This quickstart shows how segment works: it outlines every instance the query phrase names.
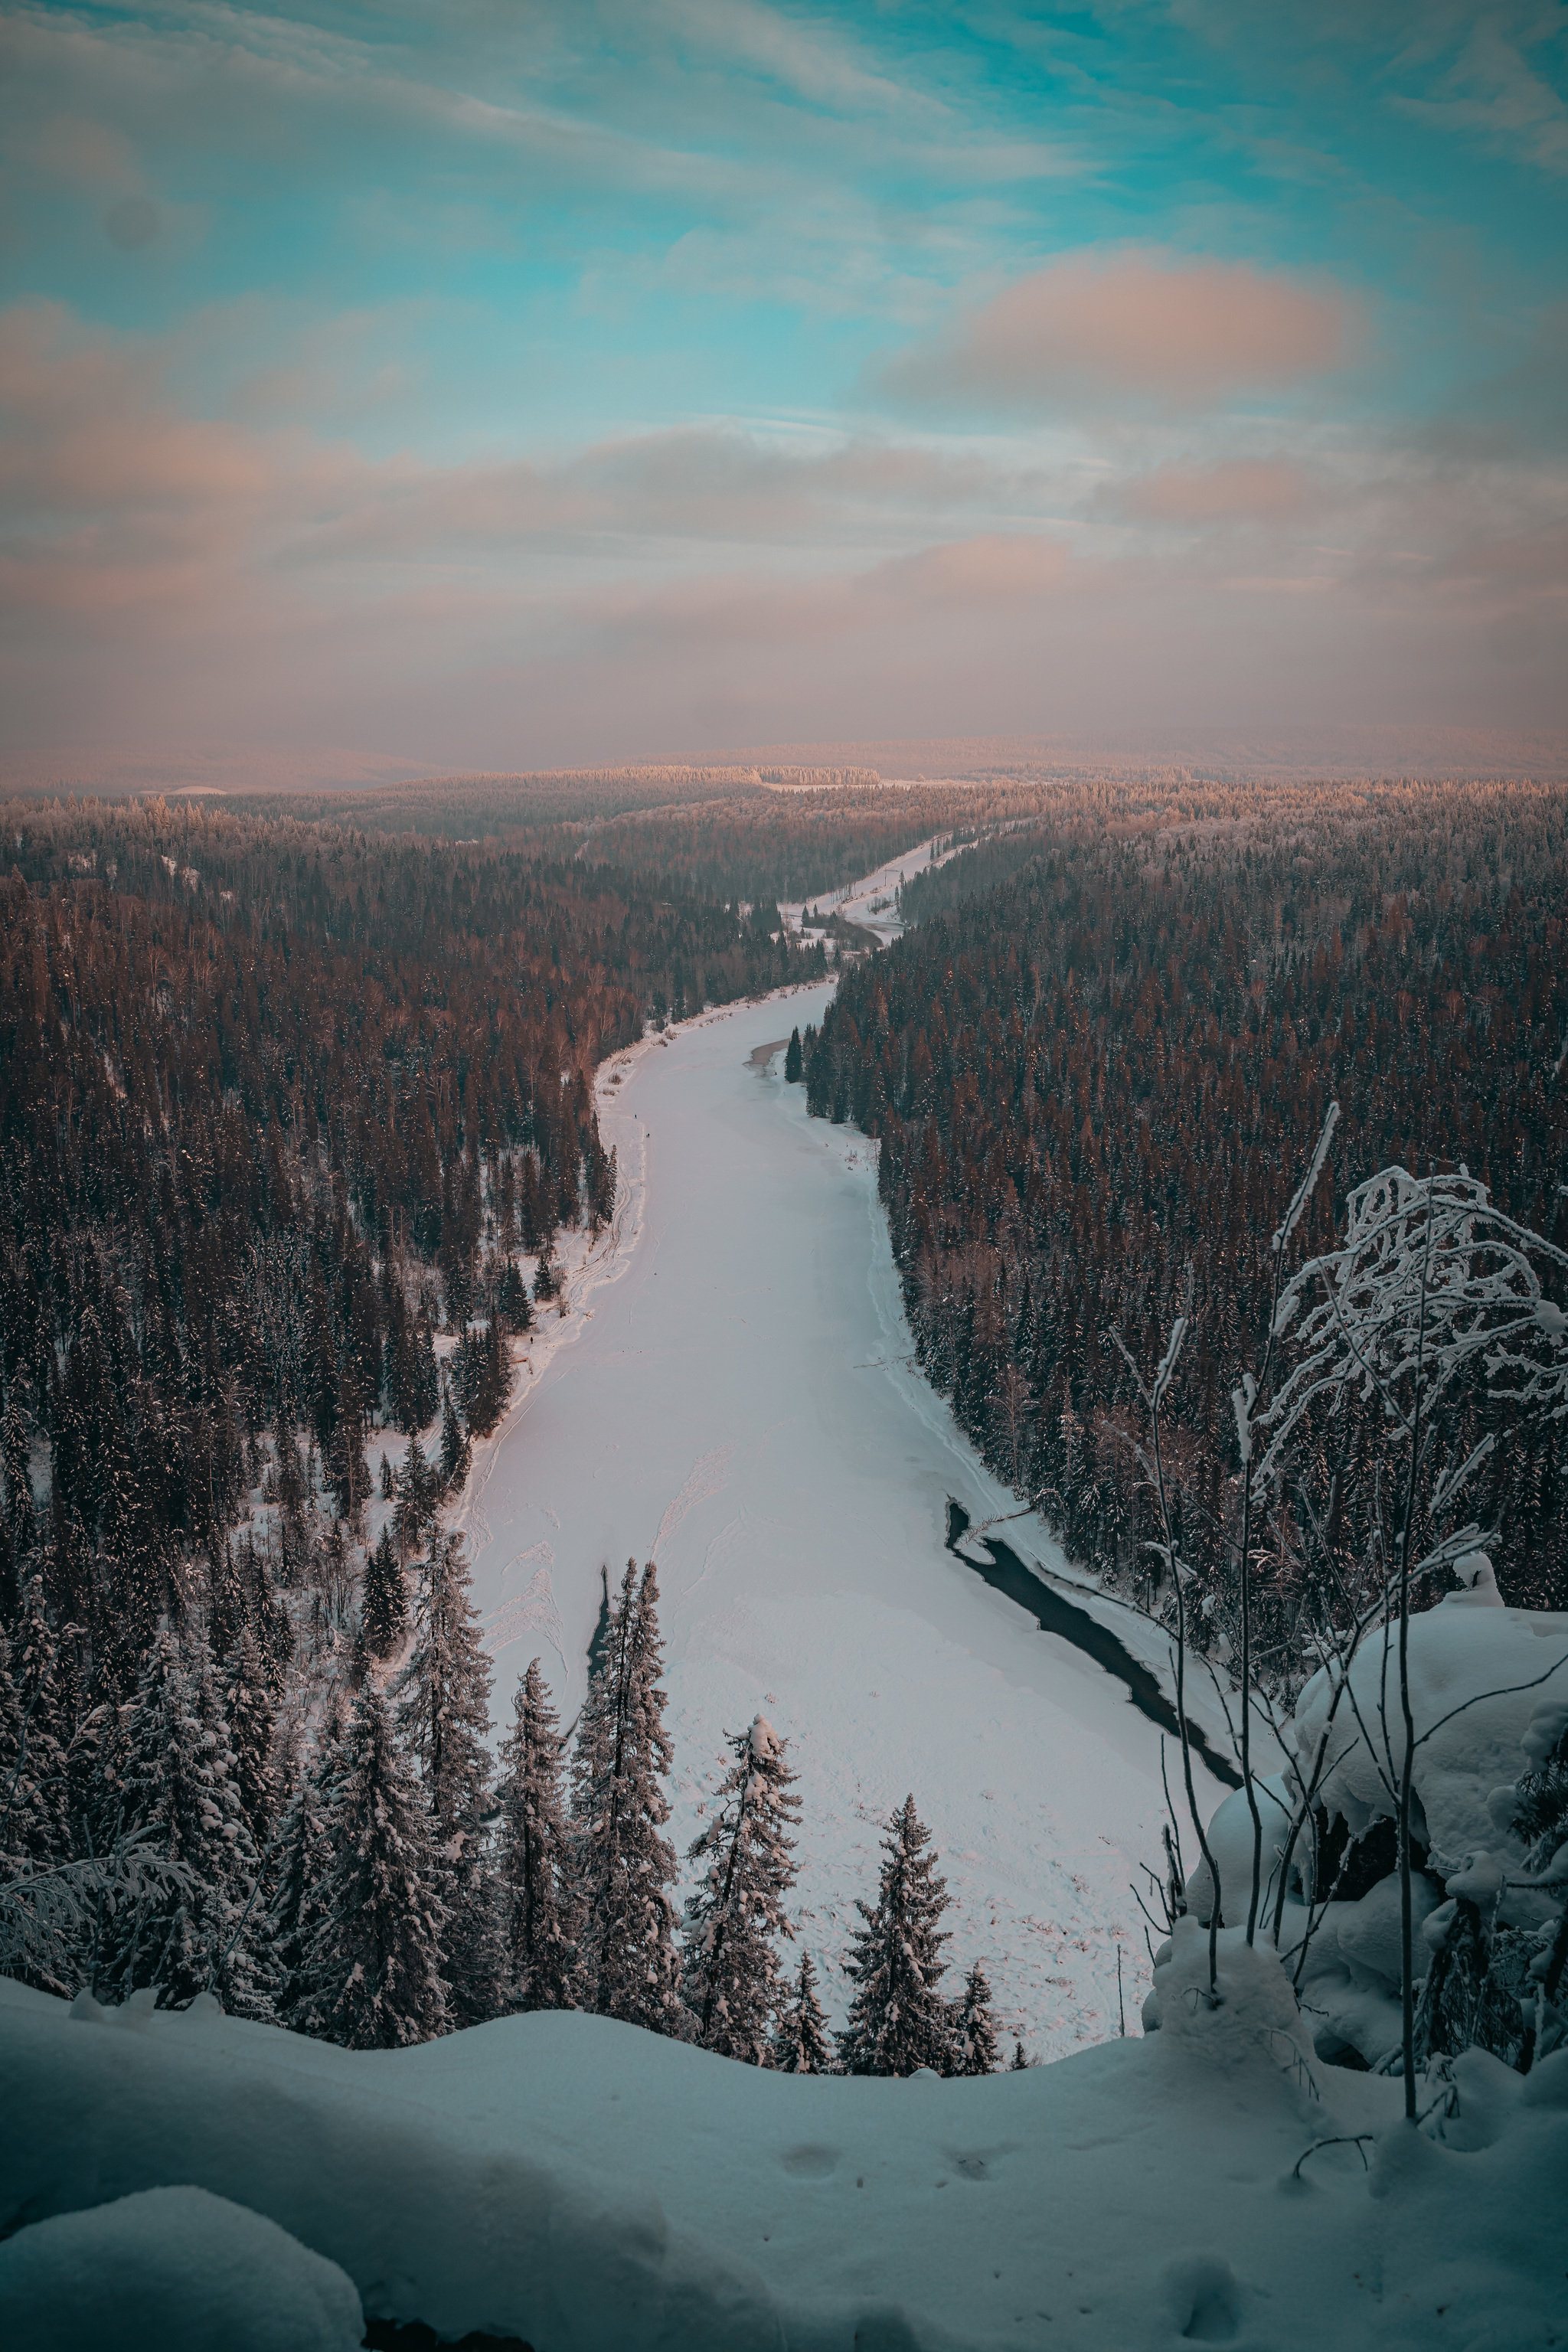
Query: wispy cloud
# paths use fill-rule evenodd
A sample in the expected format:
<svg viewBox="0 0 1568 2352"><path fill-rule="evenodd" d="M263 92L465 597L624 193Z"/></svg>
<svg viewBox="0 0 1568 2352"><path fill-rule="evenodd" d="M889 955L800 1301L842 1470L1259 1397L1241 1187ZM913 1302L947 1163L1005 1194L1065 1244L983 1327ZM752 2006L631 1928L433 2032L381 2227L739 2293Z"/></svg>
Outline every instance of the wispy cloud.
<svg viewBox="0 0 1568 2352"><path fill-rule="evenodd" d="M1242 264L1190 259L1155 250L1068 255L1032 273L882 367L879 384L890 396L918 403L959 404L984 410L1038 413L1089 399L1165 407L1205 404L1235 394L1284 388L1338 368L1350 354L1355 323L1355 307L1342 293Z"/></svg>

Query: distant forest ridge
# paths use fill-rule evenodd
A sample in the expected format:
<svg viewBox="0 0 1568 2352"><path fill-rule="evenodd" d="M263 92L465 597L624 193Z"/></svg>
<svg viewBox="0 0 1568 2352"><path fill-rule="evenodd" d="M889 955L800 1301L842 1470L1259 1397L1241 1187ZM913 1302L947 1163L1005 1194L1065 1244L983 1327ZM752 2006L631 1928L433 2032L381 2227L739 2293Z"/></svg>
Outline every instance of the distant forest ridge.
<svg viewBox="0 0 1568 2352"><path fill-rule="evenodd" d="M247 1485L247 1441L310 1428L342 1519L353 1523L366 1489L365 1433L380 1418L424 1428L437 1407L430 1332L515 1319L518 1250L548 1255L558 1227L605 1222L616 1202L615 1163L600 1144L590 1077L597 1062L658 1021L823 973L821 946L800 947L707 900L671 904L602 868L236 814L226 805L9 803L0 807L8 872L0 885L0 1379L12 1460L47 1456L43 1493L9 1469L0 1548L0 1617L32 1555L54 1605L95 1645L116 1627L135 1659L194 1551L218 1561Z"/></svg>
<svg viewBox="0 0 1568 2352"><path fill-rule="evenodd" d="M974 846L905 885L901 903L919 927L847 973L804 1059L811 1108L880 1139L880 1180L920 1360L986 1458L1022 1496L1043 1496L1071 1552L1127 1590L1147 1591L1152 1536L1147 1486L1134 1452L1140 1401L1111 1332L1151 1367L1179 1313L1194 1326L1171 1396L1172 1473L1183 1542L1205 1578L1216 1632L1225 1626L1236 1481L1222 1475L1230 1386L1257 1354L1267 1313L1270 1237L1310 1158L1331 1098L1342 1106L1330 1165L1300 1234L1304 1255L1331 1246L1349 1188L1396 1160L1417 1174L1467 1166L1504 1210L1562 1247L1568 1233L1568 791L1515 786L1389 786L1242 795L1181 793L1160 824L1110 822L1115 794L1081 797L1077 812ZM1324 1433L1291 1509L1327 1550L1282 1561L1275 1591L1280 1654L1296 1654L1330 1578L1351 1589L1390 1487L1385 1433L1371 1405ZM1521 1606L1568 1607L1568 1423L1511 1431L1475 1481L1471 1508L1502 1533L1499 1583Z"/></svg>

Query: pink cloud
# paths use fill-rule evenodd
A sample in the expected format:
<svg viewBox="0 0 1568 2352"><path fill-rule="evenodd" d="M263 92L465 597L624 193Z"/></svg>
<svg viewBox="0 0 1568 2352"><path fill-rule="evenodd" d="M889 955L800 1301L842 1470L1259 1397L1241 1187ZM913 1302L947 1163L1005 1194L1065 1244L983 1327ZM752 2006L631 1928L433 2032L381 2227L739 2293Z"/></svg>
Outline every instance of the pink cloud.
<svg viewBox="0 0 1568 2352"><path fill-rule="evenodd" d="M1232 460L1203 467L1164 467L1125 484L1105 501L1128 520L1189 528L1209 525L1241 525L1288 522L1297 520L1316 501L1315 485L1302 467L1286 459Z"/></svg>
<svg viewBox="0 0 1568 2352"><path fill-rule="evenodd" d="M1067 546L1049 537L1029 534L981 534L962 541L928 548L910 557L897 559L877 568L865 584L879 592L931 603L969 605L1007 604L1051 592L1060 583L1070 558Z"/></svg>
<svg viewBox="0 0 1568 2352"><path fill-rule="evenodd" d="M1354 337L1355 310L1345 295L1242 264L1193 261L1156 252L1130 250L1107 257L1067 256L1010 287L933 341L903 354L885 370L883 383L894 394L923 401L969 401L1010 410L1028 410L1086 395L1194 405L1239 392L1282 388L1338 367L1348 357Z"/></svg>

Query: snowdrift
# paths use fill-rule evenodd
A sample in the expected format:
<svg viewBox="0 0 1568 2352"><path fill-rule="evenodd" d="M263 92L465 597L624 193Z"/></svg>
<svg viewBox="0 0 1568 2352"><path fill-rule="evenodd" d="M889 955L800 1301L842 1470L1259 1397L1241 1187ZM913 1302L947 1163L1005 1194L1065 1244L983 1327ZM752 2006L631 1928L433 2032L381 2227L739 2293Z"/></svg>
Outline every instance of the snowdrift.
<svg viewBox="0 0 1568 2352"><path fill-rule="evenodd" d="M186 2013L101 2010L0 1983L0 2074L13 2126L0 2147L0 2299L58 2317L28 2345L183 2344L188 2308L212 2309L212 2272L233 2260L240 2289L207 2341L335 2347L353 2341L349 2284L371 2316L520 2338L540 2352L952 2352L1063 2344L1107 2352L1200 2340L1289 2352L1339 2346L1531 2352L1568 2341L1560 2204L1568 2146L1568 2054L1549 2058L1524 2080L1479 2053L1457 2064L1459 2108L1440 2145L1402 2124L1398 2083L1318 2067L1278 1962L1222 1935L1223 2008L1206 2007L1206 1937L1184 1922L1155 1982L1162 2030L1034 2070L969 2081L793 2078L760 2072L603 2020L544 2013L498 2022L400 2053L352 2053L224 2016L205 1999ZM70 2295L85 2259L104 2287L86 2319ZM272 2298L309 2316L292 2340L269 2323ZM167 2299L161 2329L140 2333L150 2291ZM132 2333L105 2319L122 2284ZM178 2188L207 2196L149 2201L146 2191Z"/></svg>

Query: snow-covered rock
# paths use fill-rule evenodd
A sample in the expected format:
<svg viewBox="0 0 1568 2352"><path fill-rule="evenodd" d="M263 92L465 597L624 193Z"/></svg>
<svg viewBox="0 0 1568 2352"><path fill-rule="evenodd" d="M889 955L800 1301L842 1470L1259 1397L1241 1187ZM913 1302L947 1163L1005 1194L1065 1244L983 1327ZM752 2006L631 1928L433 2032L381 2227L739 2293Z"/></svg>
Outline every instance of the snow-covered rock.
<svg viewBox="0 0 1568 2352"><path fill-rule="evenodd" d="M21 2352L111 2352L111 2347L156 2347L163 2352L353 2352L363 2342L363 2321L359 2294L344 2272L259 2214L195 2186L159 2187L33 2222L0 2244L0 2305L5 2341Z"/></svg>

